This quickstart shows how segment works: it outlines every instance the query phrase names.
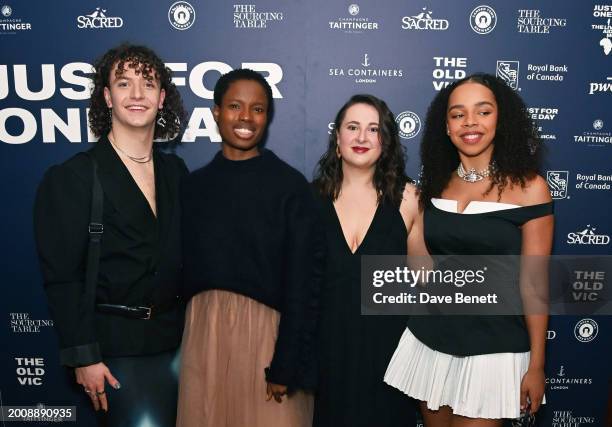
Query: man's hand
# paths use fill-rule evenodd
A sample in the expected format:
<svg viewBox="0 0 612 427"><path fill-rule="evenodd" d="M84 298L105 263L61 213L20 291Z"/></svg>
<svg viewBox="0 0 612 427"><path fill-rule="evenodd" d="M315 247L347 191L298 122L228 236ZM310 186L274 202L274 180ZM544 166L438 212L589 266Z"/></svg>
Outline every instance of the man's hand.
<svg viewBox="0 0 612 427"><path fill-rule="evenodd" d="M114 377L104 363L100 362L99 363L82 367L75 368L76 379L77 383L83 386L85 391L89 396L96 411L101 410L108 411L108 403L105 392L105 380L115 389L120 389L120 383Z"/></svg>

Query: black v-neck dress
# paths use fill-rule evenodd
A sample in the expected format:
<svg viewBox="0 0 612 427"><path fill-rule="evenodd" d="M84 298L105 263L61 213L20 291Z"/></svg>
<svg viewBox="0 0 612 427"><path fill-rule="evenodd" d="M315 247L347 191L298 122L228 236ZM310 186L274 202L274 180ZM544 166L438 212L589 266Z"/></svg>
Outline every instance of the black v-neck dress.
<svg viewBox="0 0 612 427"><path fill-rule="evenodd" d="M405 327L406 318L398 316L361 316L360 272L362 255L401 255L407 253L407 233L405 225L398 209L388 204L379 204L367 233L356 252L352 253L346 241L337 215L332 202L329 198L320 198L320 205L328 244L326 277L321 294L321 310L319 339L319 386L315 401L314 427L338 426L371 427L415 426L415 408L403 393L383 383L384 373Z"/></svg>

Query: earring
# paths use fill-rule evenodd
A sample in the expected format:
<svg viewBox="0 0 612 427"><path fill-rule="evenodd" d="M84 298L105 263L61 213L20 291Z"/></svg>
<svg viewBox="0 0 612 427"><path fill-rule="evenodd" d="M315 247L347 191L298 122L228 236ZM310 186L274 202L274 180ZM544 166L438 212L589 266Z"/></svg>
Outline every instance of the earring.
<svg viewBox="0 0 612 427"><path fill-rule="evenodd" d="M108 120L109 128L112 128L112 107L109 107L108 110Z"/></svg>
<svg viewBox="0 0 612 427"><path fill-rule="evenodd" d="M336 154L338 159L342 158L341 157L340 148L339 150L339 145L336 145Z"/></svg>
<svg viewBox="0 0 612 427"><path fill-rule="evenodd" d="M165 115L162 108L157 112L157 118L156 122L161 128L165 128L166 126L166 122Z"/></svg>
<svg viewBox="0 0 612 427"><path fill-rule="evenodd" d="M450 131L447 127L446 131L447 135L450 135Z"/></svg>

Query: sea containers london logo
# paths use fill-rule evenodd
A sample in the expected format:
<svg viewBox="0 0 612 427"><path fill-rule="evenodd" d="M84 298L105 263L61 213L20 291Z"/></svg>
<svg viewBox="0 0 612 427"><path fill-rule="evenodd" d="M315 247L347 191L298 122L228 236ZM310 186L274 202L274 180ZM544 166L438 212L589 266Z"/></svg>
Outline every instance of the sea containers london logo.
<svg viewBox="0 0 612 427"><path fill-rule="evenodd" d="M80 29L114 29L123 27L124 23L123 18L115 16L107 16L107 10L101 7L97 7L92 13L85 15L77 16L77 27Z"/></svg>
<svg viewBox="0 0 612 427"><path fill-rule="evenodd" d="M551 30L554 30L558 28L563 28L567 26L567 18L554 18L542 16L541 10L536 9L518 9L517 26L517 30L519 33L530 34L550 34Z"/></svg>
<svg viewBox="0 0 612 427"><path fill-rule="evenodd" d="M546 141L552 141L557 139L556 134L552 133L544 129L544 124L552 124L555 120L559 113L559 110L560 109L548 106L544 107L541 106L537 107L528 107L528 113L530 117L536 124L538 133L541 140Z"/></svg>
<svg viewBox="0 0 612 427"><path fill-rule="evenodd" d="M328 21L329 29L336 31L340 31L349 34L360 34L366 32L375 31L380 29L380 24L368 16L363 16L363 12L358 4L349 4L347 11L347 16L339 17L333 20Z"/></svg>
<svg viewBox="0 0 612 427"><path fill-rule="evenodd" d="M10 320L8 325L13 333L37 333L41 332L41 329L47 327L53 327L53 321L49 319L31 319L29 313L25 312L26 313L10 313L9 316Z"/></svg>
<svg viewBox="0 0 612 427"><path fill-rule="evenodd" d="M606 124L602 119L598 118L593 121L590 129L585 131L580 135L574 135L574 142L581 145L585 145L591 147L601 147L610 146L612 143L612 132L606 130L607 128Z"/></svg>
<svg viewBox="0 0 612 427"><path fill-rule="evenodd" d="M195 10L191 4L185 1L177 1L171 5L168 11L168 19L171 26L177 30L183 31L189 29L194 24L196 17Z"/></svg>
<svg viewBox="0 0 612 427"><path fill-rule="evenodd" d="M411 111L404 111L396 116L396 122L398 126L399 132L400 137L404 139L411 139L418 135L421 128L421 121L418 115Z"/></svg>
<svg viewBox="0 0 612 427"><path fill-rule="evenodd" d="M277 11L258 11L255 4L233 4L233 23L235 28L246 29L267 29L270 22L278 22L283 20L283 12Z"/></svg>
<svg viewBox="0 0 612 427"><path fill-rule="evenodd" d="M449 21L445 19L437 19L432 17L433 12L424 6L421 13L411 16L404 16L402 19L402 29L407 30L432 30L443 31L449 29Z"/></svg>
<svg viewBox="0 0 612 427"><path fill-rule="evenodd" d="M571 232L567 234L567 243L571 245L595 245L602 246L610 244L610 236L606 234L599 234L597 231L597 227L588 224L584 229L577 232Z"/></svg>
<svg viewBox="0 0 612 427"><path fill-rule="evenodd" d="M568 198L569 172L567 171L547 171L546 178L550 191L552 199L563 199Z"/></svg>
<svg viewBox="0 0 612 427"><path fill-rule="evenodd" d="M496 26L497 22L497 16L495 10L489 6L485 5L481 5L473 9L469 17L469 22L472 29L475 32L482 35L491 33Z"/></svg>
<svg viewBox="0 0 612 427"><path fill-rule="evenodd" d="M601 51L605 56L612 56L612 5L594 5L593 12L593 17L600 19L595 23L591 24L591 29L596 31L599 35L597 41ZM603 18L603 21L599 20Z"/></svg>
<svg viewBox="0 0 612 427"><path fill-rule="evenodd" d="M514 90L518 90L519 79L519 75L520 61L498 60L496 67L496 76L502 79L509 86Z"/></svg>
<svg viewBox="0 0 612 427"><path fill-rule="evenodd" d="M584 343L593 341L597 336L599 328L597 323L594 319L586 318L577 322L575 326L574 331L575 338L579 341Z"/></svg>
<svg viewBox="0 0 612 427"><path fill-rule="evenodd" d="M0 6L0 35L13 35L19 32L24 31L28 31L32 29L32 24L24 20L16 14L16 12L11 5L5 5Z"/></svg>
<svg viewBox="0 0 612 427"><path fill-rule="evenodd" d="M22 386L42 386L45 373L45 362L43 357L15 357L14 359L16 363L16 375L18 384Z"/></svg>
<svg viewBox="0 0 612 427"><path fill-rule="evenodd" d="M371 84L388 79L397 79L403 77L404 73L402 68L394 68L390 66L378 66L376 62L370 57L369 53L364 53L359 64L348 67L333 67L329 68L328 75L333 78L351 78L355 83L364 84Z"/></svg>
<svg viewBox="0 0 612 427"><path fill-rule="evenodd" d="M548 386L548 389L552 391L569 390L572 388L591 385L593 383L593 379L590 377L574 377L569 374L568 373L565 368L565 365L560 365L556 371L554 375L547 377L545 382Z"/></svg>
<svg viewBox="0 0 612 427"><path fill-rule="evenodd" d="M463 57L433 57L434 64L434 68L432 72L434 90L439 91L453 82L462 79L466 77L467 62L467 58Z"/></svg>

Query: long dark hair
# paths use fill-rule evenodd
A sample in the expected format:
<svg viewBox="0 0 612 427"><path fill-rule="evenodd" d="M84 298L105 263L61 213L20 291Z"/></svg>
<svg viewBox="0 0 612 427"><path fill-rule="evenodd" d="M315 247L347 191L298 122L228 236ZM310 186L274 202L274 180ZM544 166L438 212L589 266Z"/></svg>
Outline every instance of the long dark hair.
<svg viewBox="0 0 612 427"><path fill-rule="evenodd" d="M542 148L536 126L529 116L526 106L521 97L501 79L488 74L478 73L453 83L440 91L433 100L428 110L420 150L422 164L419 201L422 208L433 197L439 197L447 185L460 160L457 150L446 133L446 122L449 97L458 86L468 82L482 84L493 92L498 106L498 116L492 158L496 165L491 176L491 184L485 194L487 194L497 185L499 199L508 182L524 187L527 181L532 178L540 171Z"/></svg>
<svg viewBox="0 0 612 427"><path fill-rule="evenodd" d="M109 112L104 96L104 88L110 85L110 74L114 69L117 76L122 74L125 66L134 69L136 74L142 73L143 77L147 79L156 77L160 80L161 89L165 89L165 98L163 106L163 112L166 122L165 127L155 124L154 139L169 139L177 137L185 126L186 115L179 92L175 85L171 80L171 71L152 50L144 46L138 46L124 43L117 47L109 50L95 62L94 67L96 71L93 80L94 84L91 95L89 117L89 124L93 134L100 137L109 133L111 127Z"/></svg>
<svg viewBox="0 0 612 427"><path fill-rule="evenodd" d="M382 153L376 164L373 181L377 193L379 202L389 202L396 206L400 205L405 184L409 181L405 173L406 154L404 148L399 141L398 128L393 114L384 101L372 95L366 94L359 94L351 97L338 112L334 122L335 130L331 132L328 148L319 161L315 175L314 183L320 194L333 200L339 196L343 179L342 162L336 153L337 143L337 133L340 128L348 108L356 104L364 104L372 106L377 110L379 117L379 131Z"/></svg>

